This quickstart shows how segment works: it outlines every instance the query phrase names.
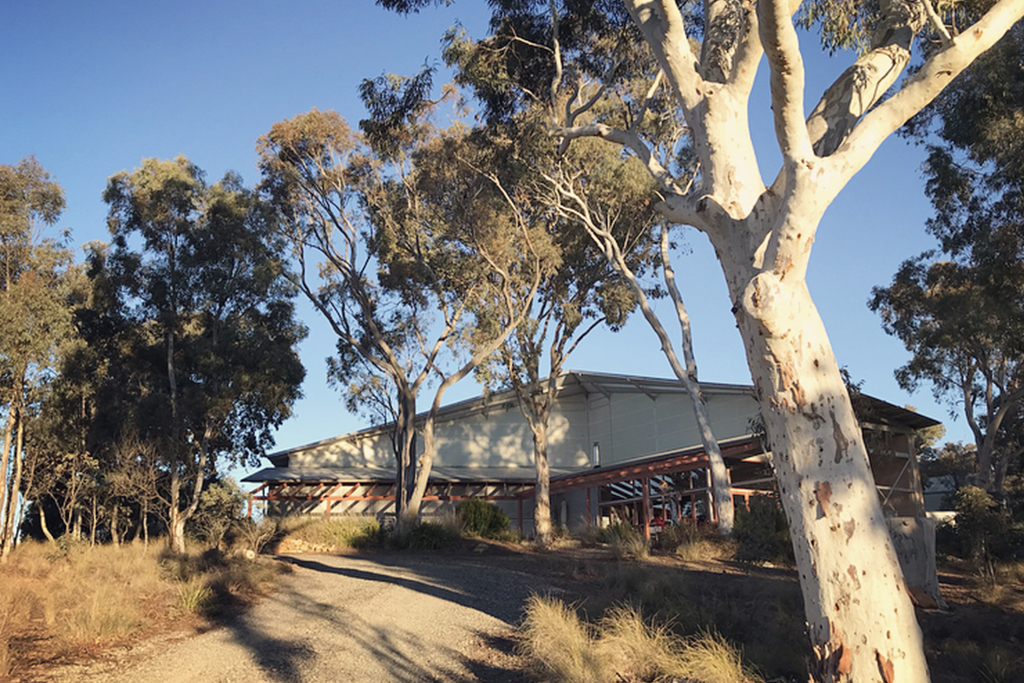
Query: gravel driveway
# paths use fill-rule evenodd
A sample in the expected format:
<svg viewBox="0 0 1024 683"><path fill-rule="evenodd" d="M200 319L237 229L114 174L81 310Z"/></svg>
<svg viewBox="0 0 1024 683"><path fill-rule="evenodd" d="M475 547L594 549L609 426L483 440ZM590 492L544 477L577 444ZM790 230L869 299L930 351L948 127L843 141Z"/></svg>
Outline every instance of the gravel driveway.
<svg viewBox="0 0 1024 683"><path fill-rule="evenodd" d="M149 642L111 660L65 670L55 680L140 681L161 683L210 682L364 682L480 681L490 683L525 681L511 636L525 600L531 593L550 590L544 579L514 568L522 562L488 554L388 554L349 556L304 555L278 558L293 565L295 572L282 577L276 591L252 609L203 634Z"/></svg>

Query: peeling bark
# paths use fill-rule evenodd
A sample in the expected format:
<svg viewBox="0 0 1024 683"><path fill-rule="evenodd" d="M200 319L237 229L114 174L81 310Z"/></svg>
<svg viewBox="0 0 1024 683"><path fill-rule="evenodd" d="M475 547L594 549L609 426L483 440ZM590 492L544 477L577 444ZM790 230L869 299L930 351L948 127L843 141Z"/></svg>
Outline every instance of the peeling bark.
<svg viewBox="0 0 1024 683"><path fill-rule="evenodd" d="M752 286L737 315L769 434L780 495L790 526L814 656L809 668L814 681L879 681L879 661L887 661L901 681L927 681L922 638L878 501L860 429L820 318L802 281L794 284L778 283L769 296L763 287Z"/></svg>

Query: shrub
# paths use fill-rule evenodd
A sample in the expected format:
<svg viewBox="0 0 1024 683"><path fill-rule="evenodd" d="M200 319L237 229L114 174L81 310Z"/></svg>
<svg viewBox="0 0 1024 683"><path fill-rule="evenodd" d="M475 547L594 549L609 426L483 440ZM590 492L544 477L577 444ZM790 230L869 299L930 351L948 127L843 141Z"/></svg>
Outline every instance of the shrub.
<svg viewBox="0 0 1024 683"><path fill-rule="evenodd" d="M733 535L738 543L736 559L740 561L755 563L767 562L791 564L794 560L787 520L777 497L773 495L751 496L748 509L742 507L737 508Z"/></svg>
<svg viewBox="0 0 1024 683"><path fill-rule="evenodd" d="M955 525L942 527L937 534L937 545L940 550L970 561L987 572L992 573L992 561L1012 559L1024 542L1024 525L1015 522L1008 511L997 503L987 492L975 486L964 486L957 492L955 507L957 513Z"/></svg>
<svg viewBox="0 0 1024 683"><path fill-rule="evenodd" d="M394 547L413 550L435 550L450 547L456 544L459 539L459 533L448 525L429 522L421 522L403 536L394 538Z"/></svg>
<svg viewBox="0 0 1024 683"><path fill-rule="evenodd" d="M265 517L258 522L248 518L242 518L233 525L230 531L230 542L235 548L258 556L281 531L279 518Z"/></svg>
<svg viewBox="0 0 1024 683"><path fill-rule="evenodd" d="M466 533L473 534L487 538L494 538L508 530L510 521L509 516L494 503L481 499L472 498L459 504L457 508L458 516Z"/></svg>
<svg viewBox="0 0 1024 683"><path fill-rule="evenodd" d="M206 486L202 492L195 512L186 523L186 533L197 540L212 546L219 545L228 531L241 517L242 507L245 501L245 496L233 479L227 478L221 481L214 482Z"/></svg>

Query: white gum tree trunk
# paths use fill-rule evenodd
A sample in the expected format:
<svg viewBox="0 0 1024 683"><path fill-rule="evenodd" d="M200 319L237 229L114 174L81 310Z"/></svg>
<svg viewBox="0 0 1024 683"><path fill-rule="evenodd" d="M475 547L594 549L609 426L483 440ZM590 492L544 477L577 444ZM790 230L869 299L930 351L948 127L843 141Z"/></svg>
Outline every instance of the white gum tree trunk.
<svg viewBox="0 0 1024 683"><path fill-rule="evenodd" d="M882 16L870 50L836 80L806 118L803 64L792 19L800 0L759 0L756 4L711 0L705 3L705 37L700 58L692 51L678 7L674 0L625 0L626 7L653 53L687 123L700 164L700 178L692 190L682 187L637 132L601 124L562 127L553 133L565 139L595 135L633 150L662 189L661 213L671 222L693 226L709 236L722 266L771 444L783 504L790 524L813 652L810 671L813 682L918 683L929 680L921 635L877 497L861 433L825 331L806 285L805 274L816 230L828 205L887 137L934 98L957 75L1024 15L1024 0L998 0L978 22L953 38L933 19L940 46L884 103L878 100L898 79L910 56L910 45L931 12L922 0L879 0ZM769 188L761 179L747 123L747 103L761 56L767 57L774 125L784 164Z"/></svg>

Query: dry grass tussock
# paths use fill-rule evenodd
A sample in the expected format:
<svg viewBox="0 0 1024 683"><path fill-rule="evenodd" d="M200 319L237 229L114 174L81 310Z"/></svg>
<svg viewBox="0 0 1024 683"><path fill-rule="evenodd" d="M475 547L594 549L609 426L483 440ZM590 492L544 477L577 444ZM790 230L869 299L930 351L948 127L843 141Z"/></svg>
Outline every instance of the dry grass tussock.
<svg viewBox="0 0 1024 683"><path fill-rule="evenodd" d="M277 547L280 552L288 552L293 545L298 550L310 550L322 552L334 552L349 548L362 548L378 545L383 531L375 518L360 516L334 516L329 519L316 518L309 516L283 517L277 521Z"/></svg>
<svg viewBox="0 0 1024 683"><path fill-rule="evenodd" d="M689 637L678 636L668 625L646 621L637 609L621 605L608 610L596 626L583 622L574 609L559 600L534 596L528 603L524 622L521 628L521 650L531 661L536 673L542 680L557 683L666 682L680 679L705 683L761 683L762 679L743 663L738 651L717 634L705 633Z"/></svg>
<svg viewBox="0 0 1024 683"><path fill-rule="evenodd" d="M47 656L65 656L126 640L159 627L185 614L205 613L238 602L260 591L278 572L264 563L227 558L215 551L179 558L165 556L161 544L112 546L64 545L25 543L17 548L0 572L0 676L11 675L30 641L47 650Z"/></svg>

